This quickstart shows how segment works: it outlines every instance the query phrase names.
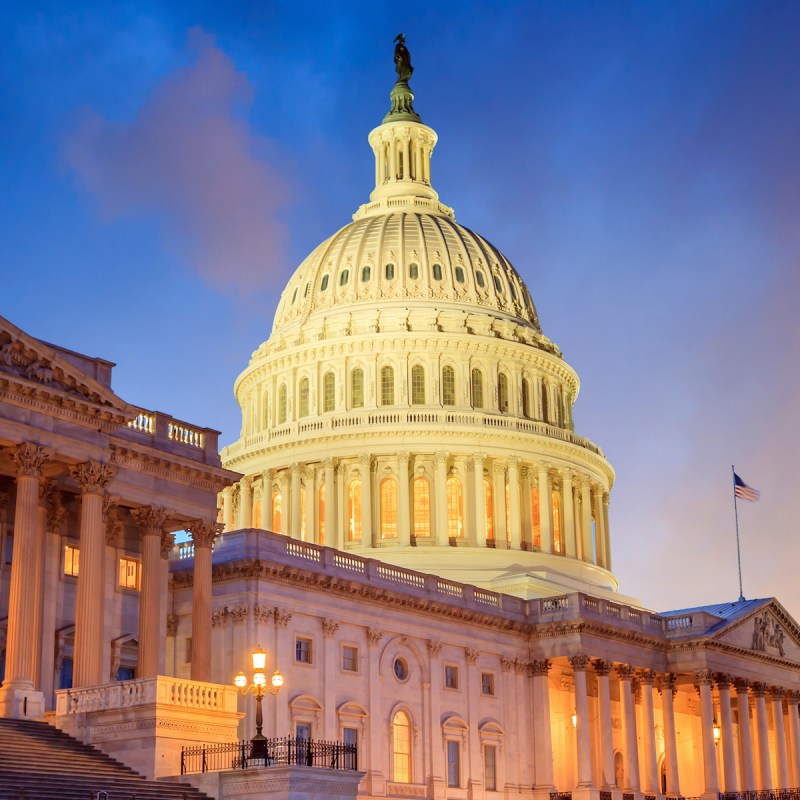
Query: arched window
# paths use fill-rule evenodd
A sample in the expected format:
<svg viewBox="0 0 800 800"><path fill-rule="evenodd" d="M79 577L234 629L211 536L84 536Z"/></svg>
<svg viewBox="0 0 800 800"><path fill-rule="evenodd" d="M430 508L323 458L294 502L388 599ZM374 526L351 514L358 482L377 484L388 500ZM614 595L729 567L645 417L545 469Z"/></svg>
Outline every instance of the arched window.
<svg viewBox="0 0 800 800"><path fill-rule="evenodd" d="M536 549L541 549L541 534L540 515L539 492L537 487L531 488L531 513L532 535L532 544Z"/></svg>
<svg viewBox="0 0 800 800"><path fill-rule="evenodd" d="M515 287L513 281L509 281L509 287L511 295L514 300L517 300L517 292Z"/></svg>
<svg viewBox="0 0 800 800"><path fill-rule="evenodd" d="M285 384L282 384L279 389L278 398L278 423L281 424L286 423L287 419L287 411L288 405L287 392L287 388Z"/></svg>
<svg viewBox="0 0 800 800"><path fill-rule="evenodd" d="M322 277L320 289L322 292L326 291L329 283L329 276L330 275L326 274Z"/></svg>
<svg viewBox="0 0 800 800"><path fill-rule="evenodd" d="M488 541L494 541L493 498L493 487L489 478L484 477L483 481L484 485L485 502L485 506L484 510L485 518L486 535Z"/></svg>
<svg viewBox="0 0 800 800"><path fill-rule="evenodd" d="M506 537L507 541L510 541L511 531L511 516L510 493L510 484L506 481L505 488L505 507L506 529Z"/></svg>
<svg viewBox="0 0 800 800"><path fill-rule="evenodd" d="M318 544L322 545L326 545L326 529L325 525L326 521L325 514L325 486L323 483L318 490L318 523L319 539Z"/></svg>
<svg viewBox="0 0 800 800"><path fill-rule="evenodd" d="M394 264L390 262L385 265L385 276L387 280L393 280L395 273L395 268Z"/></svg>
<svg viewBox="0 0 800 800"><path fill-rule="evenodd" d="M411 722L409 716L403 711L398 711L392 721L392 738L393 760L392 780L397 783L411 783L412 779L411 734Z"/></svg>
<svg viewBox="0 0 800 800"><path fill-rule="evenodd" d="M455 270L455 277L457 282L463 284L465 280L463 268L458 265Z"/></svg>
<svg viewBox="0 0 800 800"><path fill-rule="evenodd" d="M350 481L348 492L348 541L361 541L362 533L362 484L361 479L357 478Z"/></svg>
<svg viewBox="0 0 800 800"><path fill-rule="evenodd" d="M438 263L433 263L433 278L438 281L442 281L442 266Z"/></svg>
<svg viewBox="0 0 800 800"><path fill-rule="evenodd" d="M371 275L371 266L363 266L361 273L361 282L369 282Z"/></svg>
<svg viewBox="0 0 800 800"><path fill-rule="evenodd" d="M479 270L476 273L476 277L477 283L479 287L484 288L485 286L485 280L483 272Z"/></svg>
<svg viewBox="0 0 800 800"><path fill-rule="evenodd" d="M530 418L530 393L529 382L526 378L522 378L522 412L524 417Z"/></svg>
<svg viewBox="0 0 800 800"><path fill-rule="evenodd" d="M542 419L545 423L550 421L548 391L548 385L546 382L542 382L541 387L541 397Z"/></svg>
<svg viewBox="0 0 800 800"><path fill-rule="evenodd" d="M409 278L413 280L418 279L419 275L419 268L417 263L411 262L409 265Z"/></svg>
<svg viewBox="0 0 800 800"><path fill-rule="evenodd" d="M381 368L381 405L388 406L394 405L394 371L392 366L385 366Z"/></svg>
<svg viewBox="0 0 800 800"><path fill-rule="evenodd" d="M481 370L477 368L474 368L471 373L471 392L472 406L475 408L484 408L483 387L483 375Z"/></svg>
<svg viewBox="0 0 800 800"><path fill-rule="evenodd" d="M299 389L299 417L304 417L308 416L309 410L309 382L307 378L303 378L300 382Z"/></svg>
<svg viewBox="0 0 800 800"><path fill-rule="evenodd" d="M503 293L503 288L500 280L498 276L493 276L493 280L496 291L501 294Z"/></svg>
<svg viewBox="0 0 800 800"><path fill-rule="evenodd" d="M501 412L508 412L508 380L506 374L501 371L498 376L498 407Z"/></svg>
<svg viewBox="0 0 800 800"><path fill-rule="evenodd" d="M351 404L352 408L362 408L364 405L364 374L362 368L354 368L351 373Z"/></svg>
<svg viewBox="0 0 800 800"><path fill-rule="evenodd" d="M442 405L455 405L455 372L452 366L448 365L443 367L442 372Z"/></svg>
<svg viewBox="0 0 800 800"><path fill-rule="evenodd" d="M275 493L272 497L272 531L278 533L282 533L282 497L280 493Z"/></svg>
<svg viewBox="0 0 800 800"><path fill-rule="evenodd" d="M300 539L304 541L306 540L306 491L305 486L300 486Z"/></svg>
<svg viewBox="0 0 800 800"><path fill-rule="evenodd" d="M424 368L420 365L416 365L412 367L411 377L412 391L412 405L425 404L425 375Z"/></svg>
<svg viewBox="0 0 800 800"><path fill-rule="evenodd" d="M325 413L334 411L335 407L335 377L333 372L329 371L324 375L323 382L323 411Z"/></svg>
<svg viewBox="0 0 800 800"><path fill-rule="evenodd" d="M563 553L563 544L561 528L560 511L560 497L558 491L553 491L551 496L552 498L552 509L553 551L556 553Z"/></svg>
<svg viewBox="0 0 800 800"><path fill-rule="evenodd" d="M398 535L398 498L397 481L393 478L386 478L381 482L380 489L380 499L381 539L396 539Z"/></svg>
<svg viewBox="0 0 800 800"><path fill-rule="evenodd" d="M345 268L340 274L339 285L344 286L348 283L349 279L349 270Z"/></svg>
<svg viewBox="0 0 800 800"><path fill-rule="evenodd" d="M430 484L427 478L421 476L414 479L413 484L413 514L414 536L417 538L429 538L431 534L430 509Z"/></svg>
<svg viewBox="0 0 800 800"><path fill-rule="evenodd" d="M461 538L463 535L463 506L461 482L456 476L451 476L446 482L447 499L448 536L451 538Z"/></svg>

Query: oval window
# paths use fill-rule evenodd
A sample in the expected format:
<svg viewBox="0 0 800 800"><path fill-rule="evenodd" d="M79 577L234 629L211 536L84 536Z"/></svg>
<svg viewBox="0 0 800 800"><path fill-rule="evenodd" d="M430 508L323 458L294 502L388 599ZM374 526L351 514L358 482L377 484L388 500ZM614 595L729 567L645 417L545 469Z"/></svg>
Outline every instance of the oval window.
<svg viewBox="0 0 800 800"><path fill-rule="evenodd" d="M513 282L509 282L509 287L511 295L514 300L517 300L517 293L514 285Z"/></svg>
<svg viewBox="0 0 800 800"><path fill-rule="evenodd" d="M371 272L371 268L368 266L364 266L362 269L361 278L362 282L367 282L370 280Z"/></svg>
<svg viewBox="0 0 800 800"><path fill-rule="evenodd" d="M502 294L503 290L502 285L498 277L499 276L493 276L493 280L495 288L498 292Z"/></svg>
<svg viewBox="0 0 800 800"><path fill-rule="evenodd" d="M409 672L407 663L403 658L397 657L394 662L394 673L398 680L405 681L408 677Z"/></svg>
<svg viewBox="0 0 800 800"><path fill-rule="evenodd" d="M322 279L321 284L321 291L326 291L329 281L329 275L325 274Z"/></svg>
<svg viewBox="0 0 800 800"><path fill-rule="evenodd" d="M438 263L433 264L433 278L438 281L442 280L442 266Z"/></svg>
<svg viewBox="0 0 800 800"><path fill-rule="evenodd" d="M349 270L345 269L340 275L340 286L343 286L347 284L349 279Z"/></svg>
<svg viewBox="0 0 800 800"><path fill-rule="evenodd" d="M409 275L410 279L417 279L419 274L418 263L412 262L409 266Z"/></svg>
<svg viewBox="0 0 800 800"><path fill-rule="evenodd" d="M385 266L385 276L387 280L393 280L395 272L395 268L393 263L387 263Z"/></svg>
<svg viewBox="0 0 800 800"><path fill-rule="evenodd" d="M456 282L463 284L465 279L464 277L464 273L463 269L459 266L460 267L456 267L455 272Z"/></svg>
<svg viewBox="0 0 800 800"><path fill-rule="evenodd" d="M476 279L479 287L484 288L485 286L485 280L484 275L482 271L477 271L476 274Z"/></svg>

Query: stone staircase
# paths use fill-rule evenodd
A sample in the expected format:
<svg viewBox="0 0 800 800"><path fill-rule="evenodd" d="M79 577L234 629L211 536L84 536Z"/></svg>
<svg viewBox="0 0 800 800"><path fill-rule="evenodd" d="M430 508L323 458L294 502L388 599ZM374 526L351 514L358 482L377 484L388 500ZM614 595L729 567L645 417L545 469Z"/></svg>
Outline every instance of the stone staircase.
<svg viewBox="0 0 800 800"><path fill-rule="evenodd" d="M208 796L188 785L149 780L91 746L85 745L46 723L0 718L0 800L95 800L99 791L106 791L109 800L208 800Z"/></svg>

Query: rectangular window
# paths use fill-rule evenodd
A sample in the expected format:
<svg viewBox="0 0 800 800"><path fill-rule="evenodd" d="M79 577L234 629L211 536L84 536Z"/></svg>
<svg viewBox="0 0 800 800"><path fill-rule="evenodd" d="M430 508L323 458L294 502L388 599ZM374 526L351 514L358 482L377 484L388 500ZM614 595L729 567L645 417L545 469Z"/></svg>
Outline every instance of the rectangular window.
<svg viewBox="0 0 800 800"><path fill-rule="evenodd" d="M311 664L312 660L312 642L308 639L298 637L296 640L295 653L295 658L296 662Z"/></svg>
<svg viewBox="0 0 800 800"><path fill-rule="evenodd" d="M350 646L345 645L342 649L342 671L358 672L358 647Z"/></svg>
<svg viewBox="0 0 800 800"><path fill-rule="evenodd" d="M62 661L58 679L59 689L67 689L72 688L73 678L73 659L69 658L63 658Z"/></svg>
<svg viewBox="0 0 800 800"><path fill-rule="evenodd" d="M185 663L191 663L192 659L192 638L188 636L185 640L185 657L184 659Z"/></svg>
<svg viewBox="0 0 800 800"><path fill-rule="evenodd" d="M121 557L119 560L119 586L126 589L139 590L140 586L140 578L141 566L139 561L129 558Z"/></svg>
<svg viewBox="0 0 800 800"><path fill-rule="evenodd" d="M458 667L453 665L445 665L445 688L458 689Z"/></svg>
<svg viewBox="0 0 800 800"><path fill-rule="evenodd" d="M458 788L460 785L460 742L448 739L447 744L447 783L448 787Z"/></svg>
<svg viewBox="0 0 800 800"><path fill-rule="evenodd" d="M496 766L496 747L488 744L484 746L484 788L488 791L496 791L497 787Z"/></svg>
<svg viewBox="0 0 800 800"><path fill-rule="evenodd" d="M79 573L79 548L71 545L65 545L64 550L64 574L67 575L77 577Z"/></svg>
<svg viewBox="0 0 800 800"><path fill-rule="evenodd" d="M484 672L481 675L481 694L487 696L492 696L495 694L494 683L494 673Z"/></svg>
<svg viewBox="0 0 800 800"><path fill-rule="evenodd" d="M354 369L351 375L351 403L353 408L361 408L364 404L364 377L362 369Z"/></svg>
<svg viewBox="0 0 800 800"><path fill-rule="evenodd" d="M297 722L295 729L295 735L297 739L307 740L311 739L311 726L309 723L305 723Z"/></svg>
<svg viewBox="0 0 800 800"><path fill-rule="evenodd" d="M358 732L357 728L348 727L344 727L342 733L343 743L347 746L357 747L358 743Z"/></svg>

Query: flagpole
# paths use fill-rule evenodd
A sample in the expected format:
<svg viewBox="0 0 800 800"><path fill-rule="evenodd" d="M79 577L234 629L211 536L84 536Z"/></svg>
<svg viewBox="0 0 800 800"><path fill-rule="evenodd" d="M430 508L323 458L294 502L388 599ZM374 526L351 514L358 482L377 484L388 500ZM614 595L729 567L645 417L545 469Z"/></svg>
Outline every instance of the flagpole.
<svg viewBox="0 0 800 800"><path fill-rule="evenodd" d="M739 588L740 592L739 597L739 602L744 601L742 582L742 572L741 563L740 542L738 520L738 512L735 477L735 469L732 464L733 493L735 516L737 555L738 566Z"/></svg>

